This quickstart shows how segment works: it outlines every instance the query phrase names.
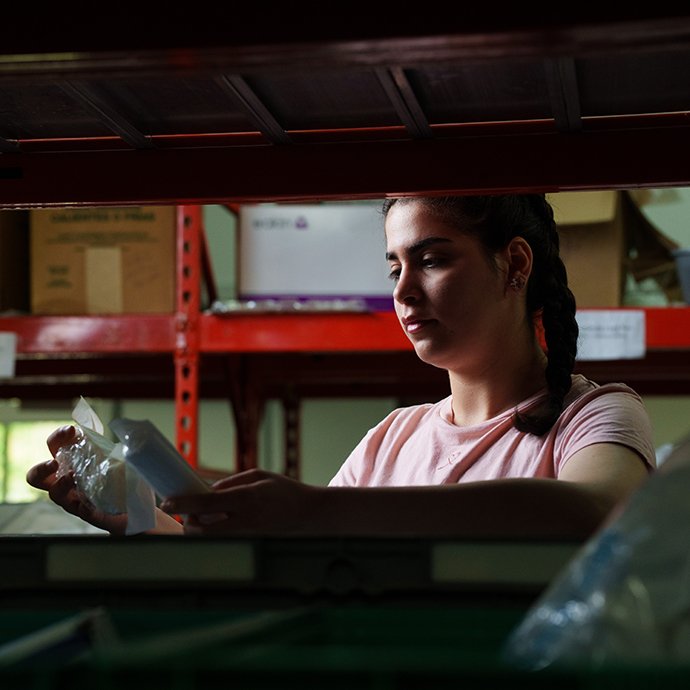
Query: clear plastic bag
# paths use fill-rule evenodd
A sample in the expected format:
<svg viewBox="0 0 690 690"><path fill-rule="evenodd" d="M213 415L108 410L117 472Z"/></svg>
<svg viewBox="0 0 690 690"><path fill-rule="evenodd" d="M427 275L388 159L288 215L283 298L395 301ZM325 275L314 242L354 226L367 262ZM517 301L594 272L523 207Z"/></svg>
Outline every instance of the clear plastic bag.
<svg viewBox="0 0 690 690"><path fill-rule="evenodd" d="M605 664L647 663L686 664L690 661L690 509L690 439L683 439L665 461L608 524L595 535L536 602L509 638L504 650L504 659L511 664L536 670L552 666L600 667Z"/></svg>
<svg viewBox="0 0 690 690"><path fill-rule="evenodd" d="M200 477L162 433L149 420L134 420L121 418L111 421L110 427L120 441L121 453L128 466L135 468L137 472L153 489L163 499L179 495L204 493L210 491L208 484Z"/></svg>
<svg viewBox="0 0 690 690"><path fill-rule="evenodd" d="M59 466L57 476L73 473L76 487L84 499L88 500L94 507L108 514L128 514L126 534L137 534L152 529L155 524L155 496L145 480L124 460L122 443L113 443L103 435L104 429L102 422L82 397L71 413L77 428L77 438L74 443L59 450L55 456Z"/></svg>

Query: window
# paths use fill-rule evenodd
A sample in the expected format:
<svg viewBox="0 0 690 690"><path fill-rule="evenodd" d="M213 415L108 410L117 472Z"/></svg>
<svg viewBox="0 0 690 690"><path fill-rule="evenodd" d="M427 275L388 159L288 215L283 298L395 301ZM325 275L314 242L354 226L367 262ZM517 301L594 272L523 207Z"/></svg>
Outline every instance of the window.
<svg viewBox="0 0 690 690"><path fill-rule="evenodd" d="M30 467L50 457L46 444L47 436L59 426L69 423L68 419L55 421L16 421L0 423L0 503L16 503L29 502L39 499L47 499L47 494L28 485L25 476Z"/></svg>

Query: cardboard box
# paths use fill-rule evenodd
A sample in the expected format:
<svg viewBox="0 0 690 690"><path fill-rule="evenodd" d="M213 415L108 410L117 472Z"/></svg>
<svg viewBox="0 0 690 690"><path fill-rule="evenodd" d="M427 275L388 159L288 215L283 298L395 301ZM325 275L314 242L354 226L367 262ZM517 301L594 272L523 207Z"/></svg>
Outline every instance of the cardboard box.
<svg viewBox="0 0 690 690"><path fill-rule="evenodd" d="M616 307L622 305L627 272L627 246L622 197L620 191L565 192L546 195L552 206L559 233L561 254L568 274L569 285L575 296L578 307Z"/></svg>
<svg viewBox="0 0 690 690"><path fill-rule="evenodd" d="M568 274L569 284L576 298L578 307L617 307L625 304L625 288L629 275L638 282L652 277L671 302L679 298L680 290L673 254L676 244L662 233L648 220L639 208L636 195L626 191L607 190L603 191L567 192L546 195L552 205L559 232L561 252Z"/></svg>
<svg viewBox="0 0 690 690"><path fill-rule="evenodd" d="M8 210L0 212L0 312L19 313L27 313L29 309L29 215L28 211Z"/></svg>
<svg viewBox="0 0 690 690"><path fill-rule="evenodd" d="M388 277L389 269L385 256L385 240L380 202L366 203L264 204L242 206L239 214L238 297L243 300L288 300L330 302L341 300L358 301L372 309L388 310L393 308L393 285Z"/></svg>
<svg viewBox="0 0 690 690"><path fill-rule="evenodd" d="M143 206L34 210L30 211L31 257L31 311L36 314L91 314L172 312L175 304L176 206Z"/></svg>

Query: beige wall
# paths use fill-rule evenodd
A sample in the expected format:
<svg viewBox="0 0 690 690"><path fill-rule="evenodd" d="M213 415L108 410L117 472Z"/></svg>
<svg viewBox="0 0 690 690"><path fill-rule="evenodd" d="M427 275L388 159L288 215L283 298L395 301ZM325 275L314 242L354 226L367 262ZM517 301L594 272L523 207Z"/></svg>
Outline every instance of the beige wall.
<svg viewBox="0 0 690 690"><path fill-rule="evenodd" d="M652 422L655 447L659 447L664 444L674 443L690 432L690 396L645 396L644 401Z"/></svg>

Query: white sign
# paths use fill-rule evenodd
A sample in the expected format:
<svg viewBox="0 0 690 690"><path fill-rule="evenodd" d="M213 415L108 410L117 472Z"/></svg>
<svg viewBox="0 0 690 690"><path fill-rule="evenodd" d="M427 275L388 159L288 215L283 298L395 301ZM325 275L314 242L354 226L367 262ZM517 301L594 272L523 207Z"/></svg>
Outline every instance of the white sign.
<svg viewBox="0 0 690 690"><path fill-rule="evenodd" d="M0 378L9 378L13 377L15 373L16 347L17 338L16 333L10 332L0 332Z"/></svg>
<svg viewBox="0 0 690 690"><path fill-rule="evenodd" d="M582 310L577 312L576 318L579 328L578 352L577 359L581 361L631 359L644 358L646 350L646 335L645 312L641 310Z"/></svg>
<svg viewBox="0 0 690 690"><path fill-rule="evenodd" d="M239 291L241 299L278 298L283 296L331 299L349 297L378 298L392 304L393 283L389 279L389 267L385 257L386 247L380 202L374 203L329 203L309 205L277 204L248 205L241 208L239 232L240 255L239 260Z"/></svg>

